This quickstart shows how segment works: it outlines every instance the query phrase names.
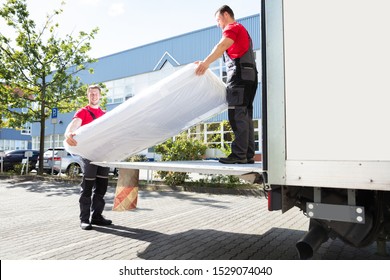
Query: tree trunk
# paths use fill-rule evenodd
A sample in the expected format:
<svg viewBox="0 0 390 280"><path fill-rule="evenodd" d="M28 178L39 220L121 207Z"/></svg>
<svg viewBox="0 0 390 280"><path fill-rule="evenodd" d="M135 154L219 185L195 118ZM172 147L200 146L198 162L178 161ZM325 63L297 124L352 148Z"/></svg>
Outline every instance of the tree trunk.
<svg viewBox="0 0 390 280"><path fill-rule="evenodd" d="M40 123L40 131L39 160L39 165L38 174L41 175L43 174L43 160L45 137L45 119L46 121L45 112L46 103L45 100L45 95L46 91L45 78L43 78L42 83L41 102L41 111L40 116L41 114Z"/></svg>

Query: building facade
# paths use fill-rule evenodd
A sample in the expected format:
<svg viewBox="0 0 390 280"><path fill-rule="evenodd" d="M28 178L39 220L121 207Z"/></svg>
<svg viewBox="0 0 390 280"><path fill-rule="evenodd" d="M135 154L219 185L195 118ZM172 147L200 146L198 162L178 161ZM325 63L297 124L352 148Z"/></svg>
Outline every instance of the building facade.
<svg viewBox="0 0 390 280"><path fill-rule="evenodd" d="M84 72L79 75L84 84L104 83L107 88L107 111L111 110L120 104L163 78L168 76L185 65L205 58L221 37L220 27L214 26L152 43L100 58L91 66L94 70L94 75ZM212 146L219 144L229 144L231 140L229 128L220 124L227 119L227 112L224 112L192 128L187 131ZM64 133L75 112L63 114L59 112L56 125L49 118L46 122L45 147L63 147ZM236 20L246 27L252 39L256 57L257 69L261 71L260 62L260 14L247 17ZM257 154L261 154L261 73L259 72L259 85L254 104L254 120ZM34 149L39 149L40 137L40 123L32 123L31 128L31 146L26 145ZM224 63L221 58L209 66L211 70L224 82L226 73ZM14 149L22 148L24 144L18 148L15 141ZM0 137L0 145L2 140L4 132Z"/></svg>

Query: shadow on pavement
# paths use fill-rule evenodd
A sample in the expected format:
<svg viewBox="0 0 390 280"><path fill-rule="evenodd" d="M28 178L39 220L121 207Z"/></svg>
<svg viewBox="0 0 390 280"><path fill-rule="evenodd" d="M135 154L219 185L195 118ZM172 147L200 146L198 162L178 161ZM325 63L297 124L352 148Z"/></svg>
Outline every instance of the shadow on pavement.
<svg viewBox="0 0 390 280"><path fill-rule="evenodd" d="M244 234L220 231L214 230L194 229L175 234L169 235L154 231L112 225L108 227L100 227L94 226L94 230L106 234L112 234L123 237L149 242L151 244L143 251L138 253L138 257L147 260L246 260L269 259L296 259L297 255L294 242L282 250L275 250L275 246L280 246L280 242L286 242L275 236L282 232L278 229L273 229L262 235ZM303 231L288 230L288 238L296 241L303 235Z"/></svg>
<svg viewBox="0 0 390 280"><path fill-rule="evenodd" d="M68 196L80 193L80 188L78 183L72 182L61 181L53 180L37 180L39 179L32 180L28 180L22 177L18 177L10 179L3 179L3 182L7 184L7 188L23 188L30 192L41 193L47 193L46 196Z"/></svg>
<svg viewBox="0 0 390 280"><path fill-rule="evenodd" d="M272 228L261 235L226 232L214 230L194 229L187 231L170 235L164 234L159 232L113 225L109 227L94 227L95 230L101 233L118 235L119 236L151 243L144 251L138 253L139 258L147 260L297 260L298 256L295 244L305 233L304 231L279 228ZM330 240L323 244L315 254L313 259L332 260L352 260L359 259L364 260L371 259L382 260L390 258L377 255L375 244L364 248L357 249L349 246L336 239L337 240ZM125 240L123 245L126 246Z"/></svg>

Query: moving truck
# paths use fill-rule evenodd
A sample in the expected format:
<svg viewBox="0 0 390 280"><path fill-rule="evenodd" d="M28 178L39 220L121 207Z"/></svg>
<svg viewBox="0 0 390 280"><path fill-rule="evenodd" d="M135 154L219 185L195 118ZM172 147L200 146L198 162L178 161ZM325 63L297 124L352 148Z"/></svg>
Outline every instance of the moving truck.
<svg viewBox="0 0 390 280"><path fill-rule="evenodd" d="M268 193L268 210L280 210L284 213L293 207L298 207L310 220L308 232L296 245L301 259L307 259L329 238L338 238L356 247L361 247L377 242L379 253L386 254L386 242L390 237L390 37L390 0L262 0L261 7L263 111L263 174Z"/></svg>
<svg viewBox="0 0 390 280"><path fill-rule="evenodd" d="M329 238L338 238L355 247L366 246L376 242L379 254L386 254L386 243L390 237L390 37L390 0L261 0L261 58L262 94L262 163L239 165L225 165L214 162L97 162L97 164L121 169L119 173L123 180L130 183L138 180L137 169L238 175L265 185L269 210L285 212L297 206L310 221L308 231L296 244L300 259L310 259L316 250Z"/></svg>

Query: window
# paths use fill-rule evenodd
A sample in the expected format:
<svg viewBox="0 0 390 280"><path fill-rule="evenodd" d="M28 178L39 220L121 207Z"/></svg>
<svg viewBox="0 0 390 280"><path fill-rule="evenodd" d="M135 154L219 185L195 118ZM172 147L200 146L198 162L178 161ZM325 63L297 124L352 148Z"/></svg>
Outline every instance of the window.
<svg viewBox="0 0 390 280"><path fill-rule="evenodd" d="M128 78L126 78L107 82L105 83L107 87L108 90L107 95L107 103L110 104L121 103L134 96L133 89L131 81L132 77Z"/></svg>
<svg viewBox="0 0 390 280"><path fill-rule="evenodd" d="M0 150L5 150L3 151L10 150L20 150L27 149L28 147L28 141L17 140L13 140L3 139L4 140L0 140Z"/></svg>
<svg viewBox="0 0 390 280"><path fill-rule="evenodd" d="M232 130L228 121L222 121L224 122L203 123L189 128L187 132L190 137L194 137L206 143L209 148L216 148L223 149L230 146L234 139L234 135ZM261 139L260 135L261 129L261 122L258 120L253 120L254 127L255 149L257 152L261 152Z"/></svg>
<svg viewBox="0 0 390 280"><path fill-rule="evenodd" d="M24 135L31 135L31 123L27 122L29 123L24 124L23 129L22 127L21 134Z"/></svg>
<svg viewBox="0 0 390 280"><path fill-rule="evenodd" d="M225 63L224 63L222 58L221 58L217 60L210 65L210 70L216 74L225 84L226 82L227 76Z"/></svg>

